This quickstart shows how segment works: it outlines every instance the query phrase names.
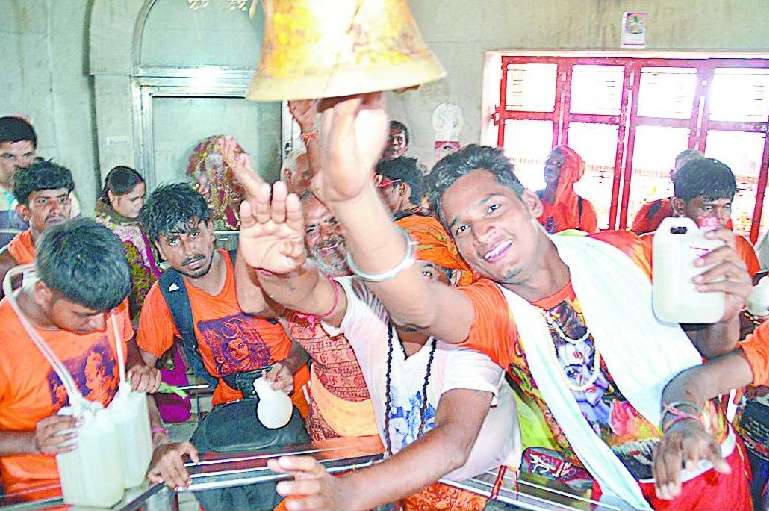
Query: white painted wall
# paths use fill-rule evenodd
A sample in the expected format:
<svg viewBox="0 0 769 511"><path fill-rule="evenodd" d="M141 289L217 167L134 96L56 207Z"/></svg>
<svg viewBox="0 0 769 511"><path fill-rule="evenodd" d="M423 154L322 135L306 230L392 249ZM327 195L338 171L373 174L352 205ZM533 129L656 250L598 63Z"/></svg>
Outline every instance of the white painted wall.
<svg viewBox="0 0 769 511"><path fill-rule="evenodd" d="M91 0L0 0L0 115L21 114L30 118L38 134L40 156L52 158L72 170L84 212L92 209L99 187L96 166L93 105L90 82L87 72L86 29Z"/></svg>
<svg viewBox="0 0 769 511"><path fill-rule="evenodd" d="M649 12L648 43L649 50L690 49L769 51L769 26L765 21L769 8L764 0L411 0L412 10L425 38L449 72L448 80L400 95L393 94L390 103L393 117L404 121L412 127L412 153L427 163L432 163L432 111L440 102L453 101L462 107L466 119L461 141L466 143L477 141L480 134L482 70L484 51L492 49L618 49L622 11L645 10ZM99 185L97 181L93 97L85 63L88 20L92 0L0 0L0 113L22 113L31 117L40 135L40 154L55 158L72 169L86 212L93 205ZM114 8L119 10L126 0L114 0ZM211 0L212 10L221 0ZM180 0L157 0L161 2L184 2Z"/></svg>

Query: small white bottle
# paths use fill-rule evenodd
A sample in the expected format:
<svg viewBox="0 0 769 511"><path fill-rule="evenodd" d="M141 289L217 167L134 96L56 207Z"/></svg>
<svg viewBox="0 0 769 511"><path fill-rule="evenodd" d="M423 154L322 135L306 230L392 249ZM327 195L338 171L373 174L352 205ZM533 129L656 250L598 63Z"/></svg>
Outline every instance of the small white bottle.
<svg viewBox="0 0 769 511"><path fill-rule="evenodd" d="M272 383L263 377L253 381L254 389L260 399L257 405L257 418L267 429L278 429L284 427L290 420L293 410L293 405L289 396L285 393L272 388Z"/></svg>
<svg viewBox="0 0 769 511"><path fill-rule="evenodd" d="M703 231L689 217L668 217L661 223L654 236L653 243L653 307L656 317L663 323L714 323L720 320L725 310L725 295L721 292L698 292L692 279L710 268L694 266L695 261L709 252L724 245L723 241L706 239Z"/></svg>

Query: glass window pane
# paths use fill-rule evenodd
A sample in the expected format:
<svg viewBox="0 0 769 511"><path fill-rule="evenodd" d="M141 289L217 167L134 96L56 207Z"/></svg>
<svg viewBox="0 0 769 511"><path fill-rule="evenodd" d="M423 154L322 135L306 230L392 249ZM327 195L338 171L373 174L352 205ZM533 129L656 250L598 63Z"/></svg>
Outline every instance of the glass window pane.
<svg viewBox="0 0 769 511"><path fill-rule="evenodd" d="M599 228L604 229L608 228L609 214L611 199L618 134L618 127L610 125L586 123L570 123L569 128L569 146L582 156L586 164L585 173L581 180L575 185L575 191L593 204L597 214Z"/></svg>
<svg viewBox="0 0 769 511"><path fill-rule="evenodd" d="M708 131L706 146L706 156L721 160L730 167L736 176L738 189L732 207L732 218L735 232L747 237L749 233L755 204L757 188L757 182L764 146L764 135L760 133L721 131ZM760 229L762 233L767 226L766 221L762 219Z"/></svg>
<svg viewBox="0 0 769 511"><path fill-rule="evenodd" d="M239 98L191 97L155 97L152 104L153 122L154 163L157 183L187 181L186 169L188 160L197 143L212 135L232 135L252 156L252 164L266 179L275 180L279 175L281 134L281 104L254 102Z"/></svg>
<svg viewBox="0 0 769 511"><path fill-rule="evenodd" d="M555 103L556 87L557 64L534 63L532 64L513 64L508 66L506 104L508 109L524 111L553 112Z"/></svg>
<svg viewBox="0 0 769 511"><path fill-rule="evenodd" d="M769 115L769 70L763 69L727 68L716 70L711 86L709 102L710 120L750 122L752 121L766 122Z"/></svg>
<svg viewBox="0 0 769 511"><path fill-rule="evenodd" d="M687 148L689 134L689 130L685 128L673 128L653 126L640 126L636 127L633 160L633 171L628 209L627 224L629 228L642 204L661 198L671 197L672 193L672 183L670 179L670 172L674 165L675 158L679 153Z"/></svg>
<svg viewBox="0 0 769 511"><path fill-rule="evenodd" d="M516 174L521 182L528 188L535 190L544 188L543 168L545 160L553 144L553 123L549 121L519 120L508 120L505 124L505 144L504 151L506 155L514 164Z"/></svg>
<svg viewBox="0 0 769 511"><path fill-rule="evenodd" d="M571 105L570 109L572 113L615 115L620 114L622 91L624 80L624 66L575 65L572 72L571 93Z"/></svg>
<svg viewBox="0 0 769 511"><path fill-rule="evenodd" d="M685 68L661 67L646 67L641 69L638 103L638 115L644 116L685 119L691 116L694 97L697 84L697 69Z"/></svg>

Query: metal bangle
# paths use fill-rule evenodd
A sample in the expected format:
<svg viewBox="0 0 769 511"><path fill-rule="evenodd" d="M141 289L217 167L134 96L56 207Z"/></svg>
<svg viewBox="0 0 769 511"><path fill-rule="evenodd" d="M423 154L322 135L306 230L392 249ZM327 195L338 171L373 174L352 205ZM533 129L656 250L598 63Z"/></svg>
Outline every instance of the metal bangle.
<svg viewBox="0 0 769 511"><path fill-rule="evenodd" d="M383 282L395 278L398 274L412 266L416 260L415 255L415 250L416 242L410 237L406 231L401 228L396 226L396 228L407 242L407 250L405 256L397 265L390 269L381 273L375 274L370 274L362 271L354 262L349 252L346 255L346 261L351 271L359 278L368 282Z"/></svg>

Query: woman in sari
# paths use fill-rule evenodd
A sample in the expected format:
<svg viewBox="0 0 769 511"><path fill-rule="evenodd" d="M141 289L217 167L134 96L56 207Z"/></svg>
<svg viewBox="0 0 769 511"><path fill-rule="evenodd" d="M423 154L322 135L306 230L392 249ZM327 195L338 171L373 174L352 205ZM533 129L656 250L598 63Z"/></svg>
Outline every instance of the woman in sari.
<svg viewBox="0 0 769 511"><path fill-rule="evenodd" d="M130 316L134 325L138 325L138 320L145 297L161 273L158 267L152 245L140 225L138 218L140 209L143 205L146 191L144 179L136 170L126 166L115 166L106 176L104 186L95 208L97 220L111 229L122 242L131 272L131 291L128 298ZM182 422L190 418L190 405L189 398L181 398L175 395L157 394L156 400L162 419L166 422ZM174 385L188 385L185 365L178 348L171 351L173 359L166 364L167 368L161 370L162 381Z"/></svg>

